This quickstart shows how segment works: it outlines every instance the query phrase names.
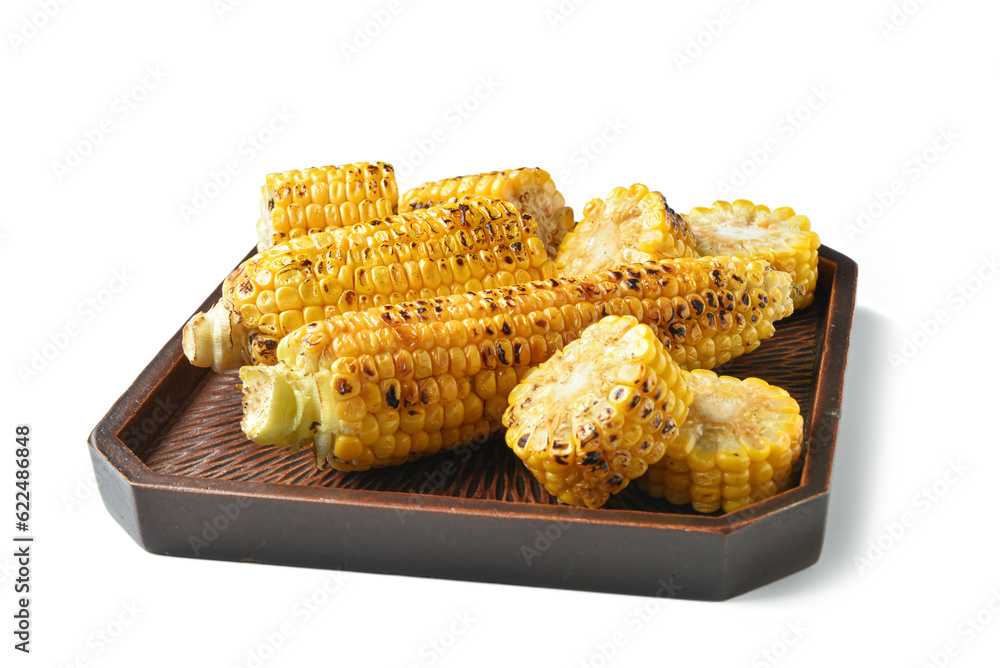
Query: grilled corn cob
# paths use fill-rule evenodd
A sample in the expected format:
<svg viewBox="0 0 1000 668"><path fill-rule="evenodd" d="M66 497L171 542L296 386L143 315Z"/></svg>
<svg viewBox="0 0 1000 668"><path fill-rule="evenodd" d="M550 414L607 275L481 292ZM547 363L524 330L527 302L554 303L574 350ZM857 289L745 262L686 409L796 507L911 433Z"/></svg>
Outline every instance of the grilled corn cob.
<svg viewBox="0 0 1000 668"><path fill-rule="evenodd" d="M400 211L409 211L446 202L452 199L470 196L485 196L502 199L514 203L522 213L532 216L538 223L538 235L542 240L550 257L555 257L556 250L563 237L573 226L573 213L570 207L565 206L565 201L547 172L538 168L521 168L453 178L424 184L403 194L400 203Z"/></svg>
<svg viewBox="0 0 1000 668"><path fill-rule="evenodd" d="M385 304L486 289L553 277L555 268L535 234L536 226L530 216L520 216L510 203L477 197L469 200L299 237L271 248L246 261L224 281L221 300L207 312L194 315L184 330L183 348L191 363L220 371L248 364L274 364L277 341L304 324L343 313Z"/></svg>
<svg viewBox="0 0 1000 668"><path fill-rule="evenodd" d="M791 274L795 283L803 286L803 291L794 298L794 308L801 309L812 303L818 275L818 250L821 244L819 236L810 229L810 221L806 216L796 215L792 208L784 207L773 210L746 200L736 200L732 204L722 201L715 202L710 209L700 207L693 209L686 219L697 240L696 249L702 255L732 255L766 260L776 268Z"/></svg>
<svg viewBox="0 0 1000 668"><path fill-rule="evenodd" d="M648 326L641 324L632 316L608 316L586 329L581 336L528 373L508 397L509 407L503 415L506 442L543 486L563 503L598 508L662 457L686 416L691 397L684 375Z"/></svg>
<svg viewBox="0 0 1000 668"><path fill-rule="evenodd" d="M652 466L638 484L651 496L662 497L675 504L690 503L697 512L708 513L721 509L728 513L782 491L790 482L794 464L801 454L803 423L797 402L784 390L757 378L737 379L705 370L697 370L687 375L693 396L686 421L681 425L679 436L668 445L665 456Z"/></svg>
<svg viewBox="0 0 1000 668"><path fill-rule="evenodd" d="M262 188L261 217L258 222L259 252L271 246L308 233L347 226L393 215L398 212L398 191L392 166L381 162L372 163L361 162L347 165L321 167L270 174Z"/></svg>
<svg viewBox="0 0 1000 668"><path fill-rule="evenodd" d="M773 322L791 313L791 283L787 273L771 271L764 262L741 259L711 258L668 260L611 271L386 306L341 315L301 327L284 338L277 348L278 365L242 367L244 413L242 428L258 444L298 446L314 440L318 463L326 462L339 470L359 470L396 464L488 437L498 431L509 393L531 367L541 364L593 323L608 315L632 315L645 324L661 326L671 344L671 354L682 367L714 366L755 348L774 331Z"/></svg>
<svg viewBox="0 0 1000 668"><path fill-rule="evenodd" d="M619 187L611 191L605 200L593 199L584 207L583 218L561 242L556 257L557 270L562 277L605 270L620 265L676 257L696 257L694 246L695 241L682 218L669 207L661 193L652 191L642 184L635 184L628 189Z"/></svg>

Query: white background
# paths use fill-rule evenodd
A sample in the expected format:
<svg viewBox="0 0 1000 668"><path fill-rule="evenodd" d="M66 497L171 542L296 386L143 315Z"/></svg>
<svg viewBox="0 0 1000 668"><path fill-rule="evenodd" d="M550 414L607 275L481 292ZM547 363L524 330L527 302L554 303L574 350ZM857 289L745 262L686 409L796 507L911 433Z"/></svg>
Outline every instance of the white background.
<svg viewBox="0 0 1000 668"><path fill-rule="evenodd" d="M49 2L9 0L1 13L3 211L0 220L5 312L0 527L13 527L13 426L29 422L33 431L33 654L12 651L12 550L0 549L0 609L3 665L246 665L263 652L263 665L626 665L638 662L741 666L925 665L985 666L1000 652L1000 582L996 564L997 438L994 424L997 384L996 178L1000 5L987 2L724 0L703 3L551 2L275 2ZM824 553L815 567L726 603L663 601L642 624L633 613L647 598L345 573L341 587L306 621L292 610L330 577L323 571L160 557L146 553L111 519L95 491L85 437L121 392L254 242L260 186L267 172L361 160L392 161L402 190L441 177L527 165L547 168L578 213L587 200L638 180L663 192L678 211L738 196L807 214L826 244L853 257L861 266L855 321ZM240 171L219 189L211 179L230 162ZM275 652L265 644L287 622L292 631Z"/></svg>

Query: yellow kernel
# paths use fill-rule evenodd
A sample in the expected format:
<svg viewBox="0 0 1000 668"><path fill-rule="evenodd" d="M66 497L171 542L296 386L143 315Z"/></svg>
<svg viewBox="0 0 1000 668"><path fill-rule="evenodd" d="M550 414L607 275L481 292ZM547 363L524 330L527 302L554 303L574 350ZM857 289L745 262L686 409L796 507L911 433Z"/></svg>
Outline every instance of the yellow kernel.
<svg viewBox="0 0 1000 668"><path fill-rule="evenodd" d="M411 434L411 451L414 453L423 453L429 445L429 438L427 432L422 431L416 434Z"/></svg>
<svg viewBox="0 0 1000 668"><path fill-rule="evenodd" d="M484 407L482 399L476 393L470 393L463 399L464 409L464 414L463 419L465 424L474 423L482 419Z"/></svg>
<svg viewBox="0 0 1000 668"><path fill-rule="evenodd" d="M392 435L395 441L395 447L392 453L393 458L402 458L406 457L410 454L412 443L410 435L404 432L398 431Z"/></svg>
<svg viewBox="0 0 1000 668"><path fill-rule="evenodd" d="M301 309L303 305L299 292L295 287L284 286L278 288L275 292L275 303L280 311L284 311Z"/></svg>
<svg viewBox="0 0 1000 668"><path fill-rule="evenodd" d="M380 435L380 429L379 424L374 416L369 413L364 416L361 423L361 428L358 435L363 445L368 446L372 446L378 439Z"/></svg>
<svg viewBox="0 0 1000 668"><path fill-rule="evenodd" d="M263 290L258 296L256 302L256 306L259 311L264 314L277 313L280 311L275 299L275 292L271 290Z"/></svg>
<svg viewBox="0 0 1000 668"><path fill-rule="evenodd" d="M391 435L385 435L379 437L371 447L374 454L378 459L388 459L393 455L396 443L395 438Z"/></svg>
<svg viewBox="0 0 1000 668"><path fill-rule="evenodd" d="M399 429L404 432L412 435L425 431L426 414L424 410L420 409L408 409L401 412Z"/></svg>
<svg viewBox="0 0 1000 668"><path fill-rule="evenodd" d="M279 320L281 329L284 333L288 333L304 325L305 323L302 312L297 310L291 310L280 313Z"/></svg>
<svg viewBox="0 0 1000 668"><path fill-rule="evenodd" d="M346 461L350 461L359 457L364 452L364 447L361 441L357 436L347 435L338 435L334 447L334 453L337 458Z"/></svg>
<svg viewBox="0 0 1000 668"><path fill-rule="evenodd" d="M475 375L474 382L475 394L484 400L489 399L497 394L497 384L496 373L490 370L483 370Z"/></svg>
<svg viewBox="0 0 1000 668"><path fill-rule="evenodd" d="M364 401L360 396L355 396L349 399L337 401L336 406L337 416L339 420L356 422L361 420L366 413L366 409Z"/></svg>
<svg viewBox="0 0 1000 668"><path fill-rule="evenodd" d="M444 404L443 428L456 428L461 426L464 421L465 405L463 401L459 400L455 400Z"/></svg>
<svg viewBox="0 0 1000 668"><path fill-rule="evenodd" d="M440 403L427 408L425 412L425 421L424 430L430 433L438 432L443 428L444 418L444 408Z"/></svg>

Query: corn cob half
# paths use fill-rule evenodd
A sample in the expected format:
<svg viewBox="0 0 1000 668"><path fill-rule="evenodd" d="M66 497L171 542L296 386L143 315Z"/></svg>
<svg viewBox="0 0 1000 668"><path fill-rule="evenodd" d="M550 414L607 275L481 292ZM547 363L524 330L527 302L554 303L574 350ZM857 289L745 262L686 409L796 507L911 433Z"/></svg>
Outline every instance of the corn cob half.
<svg viewBox="0 0 1000 668"><path fill-rule="evenodd" d="M728 513L774 495L788 486L795 462L800 457L803 435L803 422L797 402L784 390L757 378L737 379L705 370L697 370L687 375L693 396L686 421L681 425L678 437L668 444L665 456L651 466L638 485L652 496L665 498L673 504L690 504L697 512L707 513L721 509Z"/></svg>
<svg viewBox="0 0 1000 668"><path fill-rule="evenodd" d="M673 259L593 274L385 306L337 316L293 330L277 347L277 366L246 366L242 368L244 414L242 428L249 438L259 444L299 447L313 439L318 462L342 470L362 470L400 463L489 437L500 429L509 394L531 367L541 364L605 315L630 315L644 323L661 327L672 346L670 353L682 367L714 366L753 349L774 331L773 321L791 314L791 282L787 274L770 270L766 263L737 258Z"/></svg>
<svg viewBox="0 0 1000 668"><path fill-rule="evenodd" d="M605 270L620 265L677 257L697 257L694 247L695 241L683 219L668 206L663 195L639 183L627 189L622 187L614 188L605 200L593 199L584 207L583 218L561 242L556 258L557 269L562 277Z"/></svg>
<svg viewBox="0 0 1000 668"><path fill-rule="evenodd" d="M537 168L520 168L452 178L424 184L403 194L400 203L400 211L409 211L471 196L483 196L501 199L515 204L520 212L531 216L538 222L538 235L542 240L550 257L555 257L556 250L563 237L573 226L573 212L557 189L550 175L544 170Z"/></svg>
<svg viewBox="0 0 1000 668"><path fill-rule="evenodd" d="M509 406L503 417L506 442L543 486L565 504L599 508L662 457L686 416L691 397L685 377L649 327L630 316L608 316L584 330L583 334L539 366L531 370L509 395Z"/></svg>
<svg viewBox="0 0 1000 668"><path fill-rule="evenodd" d="M554 265L547 257L530 216L520 216L510 203L478 197L459 202L295 238L249 258L224 281L221 300L206 313L195 314L184 329L183 346L188 359L195 365L222 371L248 364L274 364L277 344L283 336L307 323L344 313L386 304L482 290L553 277Z"/></svg>
<svg viewBox="0 0 1000 668"><path fill-rule="evenodd" d="M382 162L360 162L341 166L330 166L288 171L268 175L262 188L261 217L258 223L259 250L263 251L271 246L309 233L347 226L393 215L398 212L398 191L392 166Z"/></svg>
<svg viewBox="0 0 1000 668"><path fill-rule="evenodd" d="M732 255L766 260L776 268L791 274L795 283L804 287L794 298L794 308L801 309L812 303L818 275L818 250L821 244L819 236L810 229L810 221L806 216L796 215L792 208L784 207L773 210L746 200L736 200L732 204L722 201L715 202L711 208L694 208L686 219L697 240L696 247L700 255Z"/></svg>

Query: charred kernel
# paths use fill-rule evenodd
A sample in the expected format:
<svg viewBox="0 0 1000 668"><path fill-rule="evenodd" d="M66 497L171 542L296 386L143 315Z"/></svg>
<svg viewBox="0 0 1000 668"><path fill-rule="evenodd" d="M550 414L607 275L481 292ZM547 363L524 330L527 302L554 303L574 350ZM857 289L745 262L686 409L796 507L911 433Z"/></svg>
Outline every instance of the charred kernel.
<svg viewBox="0 0 1000 668"><path fill-rule="evenodd" d="M588 424L580 425L576 431L576 436L581 446L599 437L598 436L598 431L596 425L589 423Z"/></svg>
<svg viewBox="0 0 1000 668"><path fill-rule="evenodd" d="M592 451L594 452L589 452L584 456L582 460L582 464L587 465L592 465L596 464L602 460L602 452Z"/></svg>
<svg viewBox="0 0 1000 668"><path fill-rule="evenodd" d="M360 389L360 384L356 380L352 381L349 377L342 375L336 375L333 380L333 387L336 393L343 397L354 396Z"/></svg>
<svg viewBox="0 0 1000 668"><path fill-rule="evenodd" d="M395 409L398 408L400 404L399 397L399 382L394 380L385 393L385 401L388 407Z"/></svg>

